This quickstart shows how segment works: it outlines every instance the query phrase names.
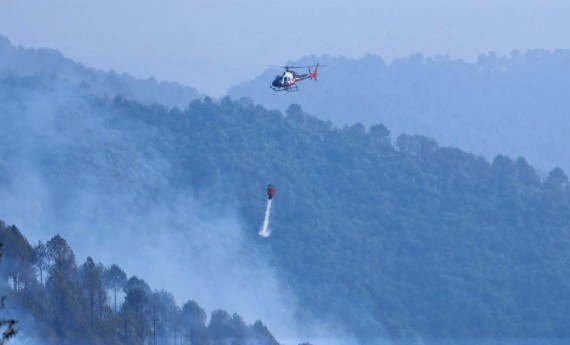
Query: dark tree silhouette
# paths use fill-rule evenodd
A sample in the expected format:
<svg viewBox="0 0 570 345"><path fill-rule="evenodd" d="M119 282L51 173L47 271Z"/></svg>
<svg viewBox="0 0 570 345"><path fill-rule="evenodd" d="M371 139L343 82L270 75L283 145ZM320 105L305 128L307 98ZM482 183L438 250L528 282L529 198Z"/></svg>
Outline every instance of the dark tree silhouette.
<svg viewBox="0 0 570 345"><path fill-rule="evenodd" d="M205 324L207 316L206 312L194 301L190 300L182 306L181 316L180 320L183 337L192 344L201 345L206 345L208 342L208 336L207 329Z"/></svg>
<svg viewBox="0 0 570 345"><path fill-rule="evenodd" d="M15 327L18 322L17 320L9 318L9 319L4 318L0 318L0 329L2 332L2 336L0 339L0 345L5 344L8 340L16 335L17 331ZM0 310L4 309L5 303L5 297L1 297L0 302ZM0 231L4 231L5 227L3 222L0 220ZM0 243L0 261L4 252L2 252L3 243Z"/></svg>
<svg viewBox="0 0 570 345"><path fill-rule="evenodd" d="M44 277L43 275L47 270L50 266L51 262L50 261L50 257L48 253L47 248L42 241L38 241L38 244L34 247L36 262L36 266L40 273L40 284L43 285L44 281Z"/></svg>
<svg viewBox="0 0 570 345"><path fill-rule="evenodd" d="M114 312L117 313L117 291L122 290L125 286L127 282L127 276L123 270L119 266L112 264L109 268L105 269L103 273L103 281L106 287L113 291L114 301Z"/></svg>

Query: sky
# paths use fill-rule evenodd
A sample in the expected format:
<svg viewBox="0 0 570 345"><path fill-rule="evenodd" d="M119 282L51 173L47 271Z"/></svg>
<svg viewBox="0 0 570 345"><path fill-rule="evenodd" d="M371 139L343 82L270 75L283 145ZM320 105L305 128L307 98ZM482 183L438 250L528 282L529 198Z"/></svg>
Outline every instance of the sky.
<svg viewBox="0 0 570 345"><path fill-rule="evenodd" d="M140 78L154 77L159 80L180 82L212 96L222 96L228 88L259 75L270 65L278 65L310 55L327 55L357 58L368 53L378 55L388 61L418 53L430 56L439 54L472 61L480 54L493 51L506 56L513 50L570 48L570 1L534 0L480 0L428 1L422 0L392 1L340 0L317 1L307 0L238 0L136 1L132 0L60 1L0 0L0 34L9 38L13 44L29 47L47 47L59 50L66 56L91 67L128 73Z"/></svg>

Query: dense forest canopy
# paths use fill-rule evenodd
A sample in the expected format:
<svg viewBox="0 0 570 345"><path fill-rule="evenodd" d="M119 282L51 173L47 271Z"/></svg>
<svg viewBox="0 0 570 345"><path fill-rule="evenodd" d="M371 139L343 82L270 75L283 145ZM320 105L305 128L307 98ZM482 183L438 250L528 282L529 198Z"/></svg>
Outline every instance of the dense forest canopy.
<svg viewBox="0 0 570 345"><path fill-rule="evenodd" d="M296 317L300 320L318 319L333 324L362 343L381 343L383 339L511 342L538 339L551 344L569 339L569 302L570 194L567 175L558 167L542 178L525 159L498 155L491 161L456 148L440 147L435 140L422 136L405 134L393 137L386 125L355 125L340 127L306 114L299 105L289 106L285 114L256 105L248 99L194 100L184 109L142 104L122 97L108 98L95 96L69 82L43 76L4 76L0 81L0 121L7 126L0 139L0 207L7 221L14 217L16 207L36 185L41 185L50 205L29 209L40 217L50 207L62 223L87 200L80 195L100 190L111 197L95 201L113 204L113 198L130 203L126 217L145 219L145 213L160 204L175 209L182 189L215 213L229 205L235 206L246 231L245 248L247 252L262 251L267 262L277 269L280 284L291 287L297 301ZM271 223L273 235L267 239L257 237L265 200L264 190L269 182L278 186ZM124 229L98 227L104 244L124 235ZM166 217L163 224L150 230L167 235L172 232L173 217ZM20 186L20 173L34 171L32 185ZM92 219L108 216L108 209L101 207ZM84 233L69 234L79 242ZM189 232L198 237L196 229L175 229Z"/></svg>
<svg viewBox="0 0 570 345"><path fill-rule="evenodd" d="M229 94L233 98L247 97L264 106L284 110L292 103L300 104L307 112L321 119L330 120L339 125L361 122L367 126L383 122L396 136L402 133L423 135L436 139L439 143L482 155L491 160L498 154L522 156L545 173L558 166L570 171L570 140L567 134L570 130L570 100L567 96L570 85L570 50L547 51L543 50L530 50L525 52L513 51L510 56L499 56L492 52L480 55L475 62L451 59L445 56L428 57L418 54L388 62L376 55L367 55L359 59L324 56L311 56L290 63L290 65L305 65L319 62L326 66L321 69L318 82L304 82L299 85L301 92L276 94L270 91L269 85L277 70L269 70L259 77L230 89Z"/></svg>

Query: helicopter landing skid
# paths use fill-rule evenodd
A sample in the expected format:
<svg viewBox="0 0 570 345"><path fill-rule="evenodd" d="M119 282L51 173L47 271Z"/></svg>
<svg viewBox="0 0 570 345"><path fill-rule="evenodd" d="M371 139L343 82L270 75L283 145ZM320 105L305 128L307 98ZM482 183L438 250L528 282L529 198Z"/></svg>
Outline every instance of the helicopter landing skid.
<svg viewBox="0 0 570 345"><path fill-rule="evenodd" d="M294 92L298 91L298 89L297 85L292 85L294 86L286 87L278 87L270 86L270 88L277 92L279 91Z"/></svg>

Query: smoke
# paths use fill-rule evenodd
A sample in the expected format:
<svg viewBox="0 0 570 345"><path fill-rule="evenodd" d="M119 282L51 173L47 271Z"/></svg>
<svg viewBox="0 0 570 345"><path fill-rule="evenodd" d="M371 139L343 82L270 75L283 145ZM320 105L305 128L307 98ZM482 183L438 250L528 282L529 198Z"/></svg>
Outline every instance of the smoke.
<svg viewBox="0 0 570 345"><path fill-rule="evenodd" d="M19 227L32 244L48 240L59 233L66 239L75 252L79 265L89 256L108 266L115 263L128 273L143 279L154 289L163 289L172 293L179 305L192 298L206 310L222 309L242 315L245 321L250 323L260 319L279 340L299 337L294 316L297 310L295 297L279 278L274 268L267 263L265 249L244 232L240 217L233 205L221 205L215 209L194 198L191 190L172 186L170 182L173 167L169 161L149 145L155 135L166 140L165 134L155 129L144 132L139 123L124 121L122 131L111 123L113 114L101 111L72 90L54 87L48 91L21 90L0 106L0 118L6 134L0 137L0 164L6 171L8 183L0 184L0 219Z"/></svg>
<svg viewBox="0 0 570 345"><path fill-rule="evenodd" d="M270 236L271 232L269 228L270 220L270 215L272 203L272 199L269 199L267 203L264 221L262 227L258 233L260 236L265 237L265 238Z"/></svg>
<svg viewBox="0 0 570 345"><path fill-rule="evenodd" d="M170 181L178 167L149 143L175 140L169 132L142 124L100 101L87 101L73 89L57 86L38 90L22 89L8 93L11 97L4 97L0 83L0 120L4 131L0 138L0 170L5 170L4 182L0 180L0 219L19 228L32 244L47 240L60 233L74 250L79 266L89 256L109 267L114 262L130 276L135 275L144 280L154 289L163 289L172 293L179 305L192 298L207 311L222 309L240 314L248 324L260 319L280 342L288 344L327 338L326 343L334 343L331 338L351 339L337 328L319 322L317 317L304 310L271 263L264 243L247 234L236 205L209 205L207 200L196 199L191 189L172 185ZM269 222L272 200L268 200L261 236L270 236ZM32 336L22 321L21 340ZM206 195L217 192L212 188ZM341 341L347 345L353 341Z"/></svg>

